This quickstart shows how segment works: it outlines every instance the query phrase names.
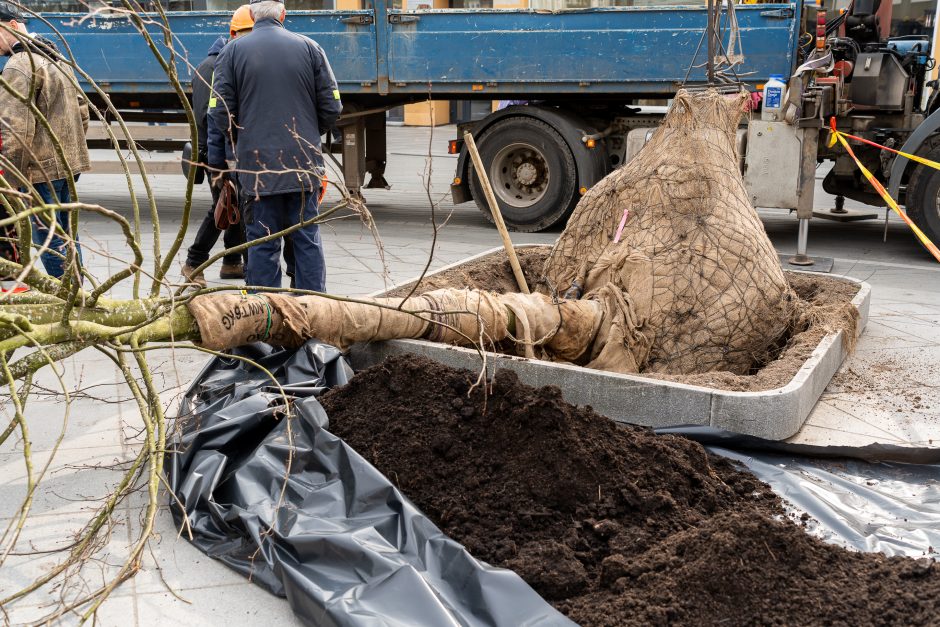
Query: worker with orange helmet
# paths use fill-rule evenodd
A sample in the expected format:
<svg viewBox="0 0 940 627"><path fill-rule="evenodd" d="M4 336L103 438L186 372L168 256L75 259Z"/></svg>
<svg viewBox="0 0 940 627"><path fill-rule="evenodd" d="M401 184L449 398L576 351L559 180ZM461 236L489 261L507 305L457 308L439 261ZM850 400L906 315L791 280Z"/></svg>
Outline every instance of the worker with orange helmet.
<svg viewBox="0 0 940 627"><path fill-rule="evenodd" d="M253 28L254 24L249 5L246 4L239 7L233 14L230 24L230 35L231 39L235 39L241 34L249 33Z"/></svg>
<svg viewBox="0 0 940 627"><path fill-rule="evenodd" d="M211 90L216 59L223 48L228 42L252 31L254 24L248 4L237 8L230 21L229 30L230 38L220 37L210 47L207 58L201 62L195 71L192 82L192 99L198 134L198 164L207 164L208 133L214 132L206 112L215 98ZM206 282L202 271L196 272L196 268L208 260L212 249L222 232L215 226L214 211L220 189L212 188L212 204L197 232L194 242L188 250L187 258L182 270L185 279L205 288ZM236 253L224 257L220 273L222 279L244 279L243 254ZM239 223L225 228L223 241L226 250L245 243L244 225Z"/></svg>

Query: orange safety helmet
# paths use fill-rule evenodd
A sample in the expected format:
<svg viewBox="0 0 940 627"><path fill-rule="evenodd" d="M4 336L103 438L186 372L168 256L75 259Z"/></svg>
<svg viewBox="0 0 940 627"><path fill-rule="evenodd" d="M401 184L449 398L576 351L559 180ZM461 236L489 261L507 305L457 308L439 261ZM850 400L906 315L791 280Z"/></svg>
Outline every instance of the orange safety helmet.
<svg viewBox="0 0 940 627"><path fill-rule="evenodd" d="M230 25L230 35L233 36L237 32L244 30L252 30L254 25L249 5L246 4L239 7L233 14Z"/></svg>

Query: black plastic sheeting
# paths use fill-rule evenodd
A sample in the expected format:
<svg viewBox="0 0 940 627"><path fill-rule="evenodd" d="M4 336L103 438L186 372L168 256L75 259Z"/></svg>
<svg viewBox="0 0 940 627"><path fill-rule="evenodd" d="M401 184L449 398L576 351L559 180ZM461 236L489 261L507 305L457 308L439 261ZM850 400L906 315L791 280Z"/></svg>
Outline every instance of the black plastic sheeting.
<svg viewBox="0 0 940 627"><path fill-rule="evenodd" d="M922 465L927 464L940 464L940 447L906 446L889 443L875 443L864 446L841 446L829 445L825 446L794 443L786 441L774 441L705 426L688 425L682 426L655 428L657 433L682 435L708 446L738 450L752 450L760 452L775 452L799 457L822 458L849 458L873 462L888 461Z"/></svg>
<svg viewBox="0 0 940 627"><path fill-rule="evenodd" d="M281 392L264 372L237 359L214 358L194 382L181 404L174 447L178 452L167 457L170 488L185 507L195 546L278 595L287 597L296 615L313 625L508 626L572 625L511 571L493 568L472 558L461 545L447 537L369 463L326 429L327 417L315 396L329 387L345 383L353 374L336 349L312 341L295 352L273 352L263 344L243 347L236 354L253 360L273 374L286 393L295 398L293 418L284 420ZM183 522L179 503L170 502L178 526Z"/></svg>
<svg viewBox="0 0 940 627"><path fill-rule="evenodd" d="M669 433L689 437L703 444L712 452L729 458L744 466L781 496L791 512L810 515L806 525L807 531L828 542L856 550L917 558L928 557L940 560L940 464L876 461L881 457L931 461L936 461L937 449L873 446L857 448L796 446L783 442L774 442L705 427L656 428L656 433Z"/></svg>
<svg viewBox="0 0 940 627"><path fill-rule="evenodd" d="M801 458L772 453L746 454L725 449L712 448L713 452L739 461L781 496L795 512L809 514L812 518L807 524L807 530L825 541L866 552L880 552L890 555L939 558L940 548L940 466L864 461L849 459L840 460Z"/></svg>
<svg viewBox="0 0 940 627"><path fill-rule="evenodd" d="M215 358L205 367L184 397L167 466L170 486L179 501L170 501L178 526L183 524L180 503L185 507L195 546L278 595L287 597L295 613L309 624L329 626L406 625L410 627L452 625L535 626L573 624L544 601L514 573L480 563L438 529L380 473L341 440L327 431L329 418L315 397L330 387L346 383L353 374L336 349L312 341L295 352L275 350L261 344L240 348L235 354L255 361L275 377L277 385L261 370L238 359ZM829 542L860 550L915 557L937 557L940 549L940 467L937 449L899 449L877 446L858 449L799 447L702 427L674 427L655 431L686 436L748 468L783 498L793 513L808 513L807 530ZM294 417L285 421L282 392L294 399ZM886 455L901 462L876 461Z"/></svg>

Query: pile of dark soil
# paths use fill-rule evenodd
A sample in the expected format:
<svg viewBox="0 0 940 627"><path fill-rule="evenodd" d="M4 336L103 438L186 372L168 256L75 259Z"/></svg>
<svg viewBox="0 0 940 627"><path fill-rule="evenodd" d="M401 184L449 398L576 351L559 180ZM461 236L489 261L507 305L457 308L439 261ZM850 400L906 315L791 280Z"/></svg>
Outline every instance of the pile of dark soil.
<svg viewBox="0 0 940 627"><path fill-rule="evenodd" d="M785 272L788 281L799 299L800 316L794 321L792 330L769 354L756 356L751 372L745 375L723 372L675 375L654 373L640 375L659 379L730 391L761 391L779 388L790 382L825 335L842 329L850 347L854 346L857 314L850 302L858 291L858 284L831 277ZM436 289L459 287L488 290L501 293L518 291L507 256L502 251L425 278L415 293L422 293ZM521 247L517 252L529 286L534 290L540 287L542 265L552 247L547 246ZM412 290L413 282L389 292L388 296L407 296Z"/></svg>
<svg viewBox="0 0 940 627"><path fill-rule="evenodd" d="M485 390L472 386L477 377L416 356L403 356L361 372L347 386L330 391L321 399L331 419L331 428L387 476L446 532L481 560L517 571L533 588L576 622L585 625L819 625L934 625L940 608L940 570L932 562L855 553L817 541L786 517L776 496L752 475L735 470L726 460L709 455L699 444L674 436L657 436L648 429L617 424L588 409L565 404L557 387L533 388L519 384L514 374L501 370Z"/></svg>

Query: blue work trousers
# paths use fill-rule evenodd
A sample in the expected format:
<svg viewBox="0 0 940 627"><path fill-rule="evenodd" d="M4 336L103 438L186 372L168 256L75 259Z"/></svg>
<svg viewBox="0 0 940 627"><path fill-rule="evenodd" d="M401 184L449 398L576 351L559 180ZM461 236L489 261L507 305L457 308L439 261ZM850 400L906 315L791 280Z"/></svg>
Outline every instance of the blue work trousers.
<svg viewBox="0 0 940 627"><path fill-rule="evenodd" d="M54 232L48 246L48 250L40 256L46 273L55 278L63 277L65 263L68 252L68 245L67 241ZM60 179L52 182L52 188L46 183L35 183L33 186L46 204L54 204L57 198L60 204L71 202L70 192L67 179ZM46 215L32 217L32 241L38 246L45 244L49 230ZM81 249L78 245L78 235L70 232L69 225L69 211L55 211L55 217L63 232L70 235L75 242L78 264L82 261ZM52 195L55 190L55 199Z"/></svg>
<svg viewBox="0 0 940 627"><path fill-rule="evenodd" d="M310 192L299 192L249 198L244 205L247 235L247 240L251 242L304 221L315 218L318 214L317 194ZM299 289L325 292L326 272L324 255L318 225L312 223L289 234L293 246L295 261L295 287ZM246 280L247 286L281 287L282 275L280 260L281 254L281 238L249 247Z"/></svg>

